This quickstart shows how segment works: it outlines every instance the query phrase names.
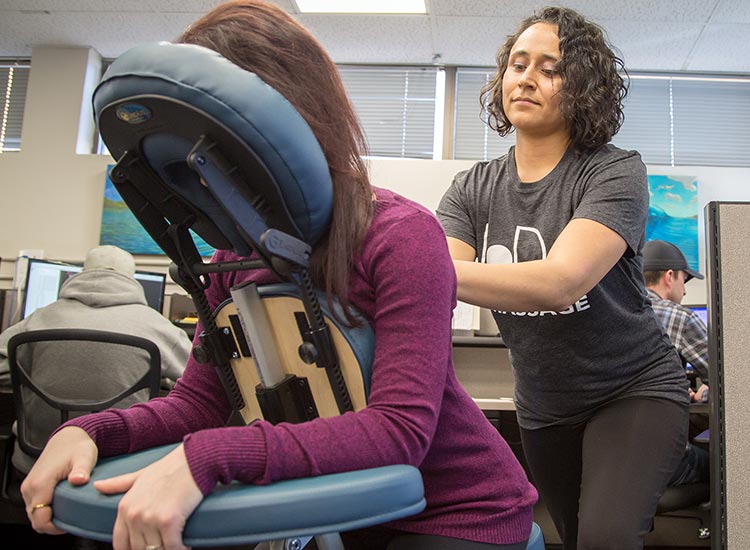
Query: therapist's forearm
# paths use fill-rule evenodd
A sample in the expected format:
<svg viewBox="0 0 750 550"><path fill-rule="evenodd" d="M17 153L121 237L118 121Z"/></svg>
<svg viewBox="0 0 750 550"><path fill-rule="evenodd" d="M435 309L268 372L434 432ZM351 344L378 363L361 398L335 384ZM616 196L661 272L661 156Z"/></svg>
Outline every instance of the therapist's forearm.
<svg viewBox="0 0 750 550"><path fill-rule="evenodd" d="M455 260L454 264L458 282L458 300L490 309L505 311L534 311L538 310L561 311L572 304L586 292L568 284L562 276L546 262L541 260L512 264L488 264Z"/></svg>

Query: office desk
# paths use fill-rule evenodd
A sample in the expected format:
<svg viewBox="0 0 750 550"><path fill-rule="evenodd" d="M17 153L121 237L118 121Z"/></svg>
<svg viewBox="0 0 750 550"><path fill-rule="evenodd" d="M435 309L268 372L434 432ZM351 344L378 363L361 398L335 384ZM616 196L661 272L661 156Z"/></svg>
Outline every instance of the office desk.
<svg viewBox="0 0 750 550"><path fill-rule="evenodd" d="M499 398L473 398L474 402L484 411L515 411L515 405L512 397L501 397Z"/></svg>
<svg viewBox="0 0 750 550"><path fill-rule="evenodd" d="M514 389L514 379L507 348L503 344L499 338L487 337L454 337L453 357L456 374L460 382L483 411L515 411L515 406L513 401Z"/></svg>
<svg viewBox="0 0 750 550"><path fill-rule="evenodd" d="M700 403L696 402L689 405L689 410L690 414L709 414L710 410L709 403Z"/></svg>
<svg viewBox="0 0 750 550"><path fill-rule="evenodd" d="M173 321L173 324L179 328L185 331L189 338L193 340L196 331L197 323L193 323L191 322L187 323L179 321Z"/></svg>
<svg viewBox="0 0 750 550"><path fill-rule="evenodd" d="M453 343L453 347L482 347L507 348L500 337L482 336L453 336L452 341Z"/></svg>

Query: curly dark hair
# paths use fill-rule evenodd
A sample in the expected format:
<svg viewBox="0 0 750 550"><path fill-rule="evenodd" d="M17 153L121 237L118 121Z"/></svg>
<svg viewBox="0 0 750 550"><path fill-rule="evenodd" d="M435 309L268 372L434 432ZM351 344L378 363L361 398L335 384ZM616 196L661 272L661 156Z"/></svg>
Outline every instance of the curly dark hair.
<svg viewBox="0 0 750 550"><path fill-rule="evenodd" d="M488 124L503 137L514 129L503 110L502 101L502 83L512 48L521 34L533 24L546 23L557 26L561 56L557 68L562 79L561 96L561 113L570 131L573 147L579 153L592 151L608 143L621 127L623 120L622 102L627 93L629 80L622 61L614 52L606 38L604 30L572 9L561 7L546 7L521 22L515 34L509 37L497 52L496 59L498 69L492 80L483 87L480 102L488 114Z"/></svg>

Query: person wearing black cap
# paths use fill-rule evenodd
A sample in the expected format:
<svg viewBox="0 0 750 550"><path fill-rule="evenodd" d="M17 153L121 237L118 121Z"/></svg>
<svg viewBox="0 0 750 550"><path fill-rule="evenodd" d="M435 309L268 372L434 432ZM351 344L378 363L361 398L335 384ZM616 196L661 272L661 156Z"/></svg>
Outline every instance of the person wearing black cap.
<svg viewBox="0 0 750 550"><path fill-rule="evenodd" d="M643 271L648 295L655 313L684 362L689 362L695 369L703 382L708 381L708 351L707 328L699 316L689 308L682 306L681 302L686 293L685 285L691 278L704 279L703 275L691 269L685 257L678 247L671 243L661 240L653 240L646 243L643 250ZM683 457L667 486L674 486L709 481L709 456L706 450L688 443ZM708 387L705 383L695 392L689 390L691 400L701 402L704 395L708 396Z"/></svg>
<svg viewBox="0 0 750 550"><path fill-rule="evenodd" d="M708 341L707 328L699 316L689 308L680 305L686 292L685 285L691 278L704 279L703 275L690 268L684 255L674 244L661 240L653 240L646 243L643 250L643 269L646 286L653 309L682 359L693 366L703 382L708 381ZM705 384L690 396L695 401L700 401L707 390Z"/></svg>

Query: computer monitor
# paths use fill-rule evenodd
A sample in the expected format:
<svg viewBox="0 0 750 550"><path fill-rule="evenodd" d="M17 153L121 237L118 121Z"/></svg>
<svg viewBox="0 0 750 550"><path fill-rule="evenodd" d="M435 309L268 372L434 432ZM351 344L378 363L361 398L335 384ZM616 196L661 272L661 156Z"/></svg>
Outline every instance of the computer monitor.
<svg viewBox="0 0 750 550"><path fill-rule="evenodd" d="M36 259L29 259L23 297L22 319L28 317L32 312L57 300L62 284L72 276L81 271L82 267L63 263Z"/></svg>
<svg viewBox="0 0 750 550"><path fill-rule="evenodd" d="M162 313L166 282L166 275L162 273L139 271L135 271L135 279L142 285L148 305L160 313Z"/></svg>
<svg viewBox="0 0 750 550"><path fill-rule="evenodd" d="M700 317L705 325L708 326L708 317L707 306L703 305L692 305L688 307Z"/></svg>
<svg viewBox="0 0 750 550"><path fill-rule="evenodd" d="M22 318L26 318L37 309L45 306L57 300L62 284L74 275L82 270L82 266L37 259L29 259L24 294L22 313ZM134 278L142 285L148 305L161 313L163 305L166 278L166 274L141 271L137 271Z"/></svg>

